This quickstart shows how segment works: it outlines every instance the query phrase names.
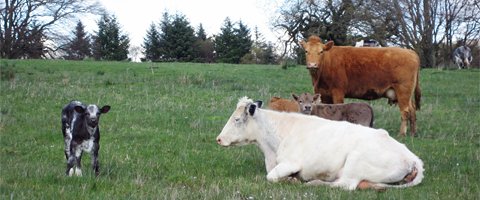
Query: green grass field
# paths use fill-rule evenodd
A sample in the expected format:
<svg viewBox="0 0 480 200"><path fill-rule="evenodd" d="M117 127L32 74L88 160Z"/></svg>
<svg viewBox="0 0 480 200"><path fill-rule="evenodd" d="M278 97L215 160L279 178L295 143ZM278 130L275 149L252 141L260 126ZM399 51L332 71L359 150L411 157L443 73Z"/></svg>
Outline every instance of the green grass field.
<svg viewBox="0 0 480 200"><path fill-rule="evenodd" d="M296 67L283 70L279 66L181 63L141 63L41 60L0 60L1 69L0 96L0 199L409 199L480 199L480 70L447 70L427 69L421 70L422 108L417 114L418 137L397 137L400 124L400 116L397 107L388 105L386 99L370 101L375 113L375 126L388 131L422 159L425 164L425 178L419 186L403 189L390 189L384 192L368 191L346 191L337 188L305 186L299 183L267 183L263 157L256 145L223 149L214 142L241 96L246 96L266 102L273 96L289 97L291 92L312 92L311 80L305 67ZM85 154L83 158L83 177L66 177L60 118L61 108L73 98L87 103L108 104L113 108L101 118L100 176L96 179L91 169L90 155ZM351 102L359 100L347 99Z"/></svg>

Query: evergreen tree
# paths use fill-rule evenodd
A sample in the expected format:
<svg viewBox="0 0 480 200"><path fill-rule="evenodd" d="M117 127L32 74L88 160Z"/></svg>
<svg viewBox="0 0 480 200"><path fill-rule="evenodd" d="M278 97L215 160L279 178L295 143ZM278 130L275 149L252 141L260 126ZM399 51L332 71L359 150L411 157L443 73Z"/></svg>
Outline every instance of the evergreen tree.
<svg viewBox="0 0 480 200"><path fill-rule="evenodd" d="M87 57L91 56L91 48L90 39L86 32L84 31L85 27L80 20L78 22L74 31L72 31L73 38L65 45L66 47L65 51L67 55L64 58L68 60L82 60Z"/></svg>
<svg viewBox="0 0 480 200"><path fill-rule="evenodd" d="M195 55L194 48L195 42L196 40L194 30L190 25L187 19L183 15L179 14L170 17L166 11L160 24L160 40L161 52L165 60L170 61L192 61Z"/></svg>
<svg viewBox="0 0 480 200"><path fill-rule="evenodd" d="M238 60L234 60L237 61L234 63L239 63L240 59L241 58L245 55L249 53L252 47L252 45L253 41L251 40L250 31L246 25L245 25L240 21L238 24L238 28L234 29L235 35L235 44L236 48L234 48L235 50L235 55L238 56ZM234 58L237 59L237 57Z"/></svg>
<svg viewBox="0 0 480 200"><path fill-rule="evenodd" d="M207 38L207 36L204 29L202 24L200 24L198 30L196 34L197 39L199 39L205 41Z"/></svg>
<svg viewBox="0 0 480 200"><path fill-rule="evenodd" d="M160 60L162 55L160 41L160 34L157 29L156 25L153 22L150 26L149 30L147 30L147 35L144 39L144 43L143 45L145 57L147 60L154 61L158 61Z"/></svg>
<svg viewBox="0 0 480 200"><path fill-rule="evenodd" d="M196 41L194 45L195 53L194 61L197 62L207 62L209 63L214 61L214 46L213 42L211 38L207 38L207 36L204 29L202 24L200 24L198 29L196 33Z"/></svg>
<svg viewBox="0 0 480 200"><path fill-rule="evenodd" d="M274 50L274 48L273 44L270 43L269 42L264 50L263 59L263 64L276 64L277 62L277 56Z"/></svg>
<svg viewBox="0 0 480 200"><path fill-rule="evenodd" d="M219 62L230 63L238 63L240 57L239 55L235 56L235 54L234 50L236 42L235 38L235 34L233 25L230 19L227 17L224 22L223 26L221 28L221 33L215 37L214 47L216 52L217 61Z"/></svg>
<svg viewBox="0 0 480 200"><path fill-rule="evenodd" d="M97 34L94 38L93 49L93 55L95 59L100 60L118 60L116 61L125 60L128 58L128 50L130 41L127 35L122 34L118 23L115 16L109 16L108 14L104 14L101 19L98 23L98 30Z"/></svg>
<svg viewBox="0 0 480 200"><path fill-rule="evenodd" d="M219 62L232 63L239 63L245 55L249 53L253 43L251 39L250 32L247 26L240 21L236 29L228 17L225 20L224 24L221 28L221 33L215 37L215 50L217 54L217 58Z"/></svg>

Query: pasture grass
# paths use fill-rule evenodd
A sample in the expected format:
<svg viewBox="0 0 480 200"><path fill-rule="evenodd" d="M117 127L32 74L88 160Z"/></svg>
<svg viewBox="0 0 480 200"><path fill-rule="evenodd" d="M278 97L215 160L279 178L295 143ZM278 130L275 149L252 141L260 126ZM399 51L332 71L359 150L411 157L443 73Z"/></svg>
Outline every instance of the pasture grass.
<svg viewBox="0 0 480 200"><path fill-rule="evenodd" d="M390 189L384 192L366 191L346 191L337 188L305 186L299 183L267 183L263 157L256 145L223 149L215 143L215 138L220 132L240 97L247 96L267 102L273 96L290 97L290 93L311 92L311 80L305 67L291 67L285 70L273 65L244 65L177 63L140 63L44 60L0 60L0 199L480 199L480 73L479 69L463 70L449 70L425 69L421 70L422 108L417 113L418 137L398 137L400 117L397 107L388 105L386 99L370 101L375 113L375 126L388 130L390 134L405 144L425 162L425 179L419 186L403 189ZM101 117L100 177L95 178L91 169L90 155L83 155L83 177L66 177L60 118L61 108L73 98L87 103L108 104L112 106L111 111ZM359 101L348 98L348 102Z"/></svg>

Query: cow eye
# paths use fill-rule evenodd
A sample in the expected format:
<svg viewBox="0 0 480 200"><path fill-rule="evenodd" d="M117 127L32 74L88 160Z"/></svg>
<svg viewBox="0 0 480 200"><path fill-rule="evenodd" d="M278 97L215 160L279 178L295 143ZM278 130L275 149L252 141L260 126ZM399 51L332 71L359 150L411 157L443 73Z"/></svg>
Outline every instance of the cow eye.
<svg viewBox="0 0 480 200"><path fill-rule="evenodd" d="M233 120L237 123L240 122L240 118L236 118Z"/></svg>

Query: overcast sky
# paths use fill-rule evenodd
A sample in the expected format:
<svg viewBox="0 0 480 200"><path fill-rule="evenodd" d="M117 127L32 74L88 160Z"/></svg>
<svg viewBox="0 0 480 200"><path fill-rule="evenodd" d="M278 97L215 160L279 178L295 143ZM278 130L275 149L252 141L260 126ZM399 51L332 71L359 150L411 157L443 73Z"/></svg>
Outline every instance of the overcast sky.
<svg viewBox="0 0 480 200"><path fill-rule="evenodd" d="M277 0L133 0L99 0L101 4L105 7L110 14L115 14L123 32L129 35L131 41L131 45L141 46L147 30L152 22L156 23L160 22L162 18L162 14L166 11L171 15L178 13L185 15L192 27L197 31L200 22L209 36L219 33L226 17L229 17L232 22L236 22L241 21L250 28L252 36L255 25L268 41L275 42L275 35L271 30L271 25L270 21L273 16L274 10L277 6ZM99 19L85 20L81 20L86 26L86 30L97 30L97 26L96 21Z"/></svg>

